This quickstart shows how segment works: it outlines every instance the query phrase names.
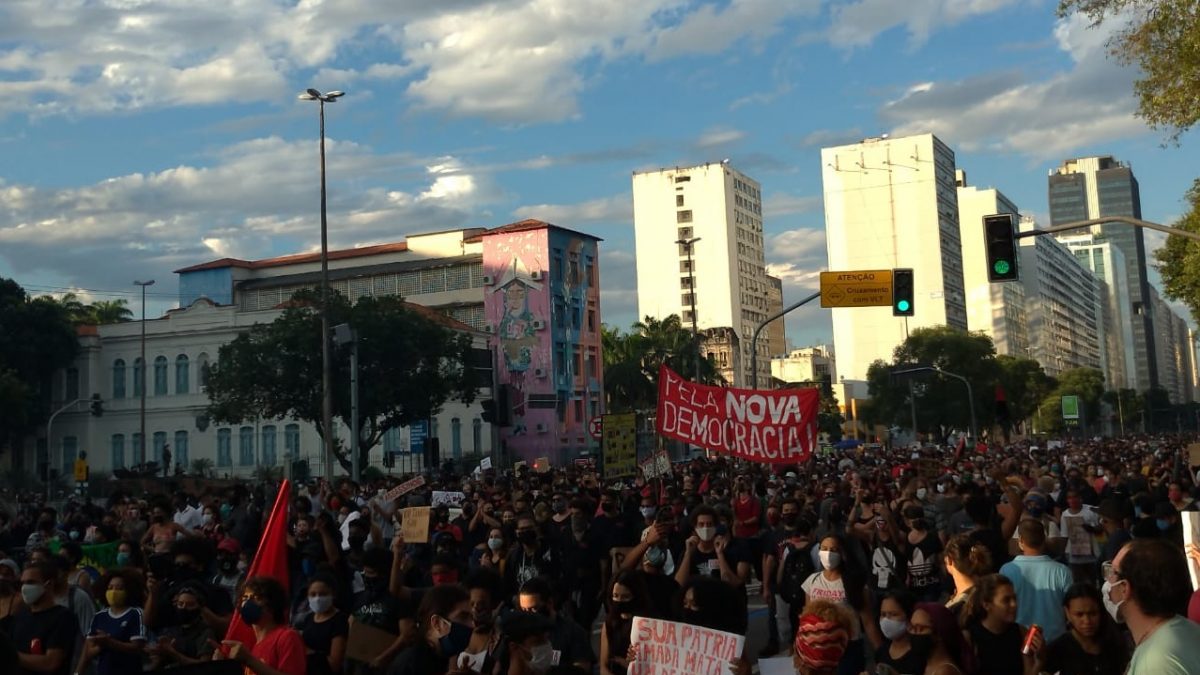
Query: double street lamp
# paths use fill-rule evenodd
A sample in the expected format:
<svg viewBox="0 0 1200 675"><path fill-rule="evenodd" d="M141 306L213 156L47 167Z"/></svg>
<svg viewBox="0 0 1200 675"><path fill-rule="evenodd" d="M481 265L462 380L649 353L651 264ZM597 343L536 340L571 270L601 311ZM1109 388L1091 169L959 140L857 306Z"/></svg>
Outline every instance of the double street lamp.
<svg viewBox="0 0 1200 675"><path fill-rule="evenodd" d="M298 96L300 100L317 101L319 108L320 130L320 221L321 307L320 311L321 325L322 383L322 422L326 469L326 478L332 478L334 457L333 446L330 337L329 314L329 280L328 265L327 208L325 142L325 121L324 104L333 103L345 94L341 90L323 93L311 87Z"/></svg>
<svg viewBox="0 0 1200 675"><path fill-rule="evenodd" d="M137 451L139 463L145 463L146 459L146 373L147 369L146 354L146 287L156 284L154 279L144 281L135 280L133 284L141 288L140 354L140 368L136 369L137 385L139 389L139 438Z"/></svg>

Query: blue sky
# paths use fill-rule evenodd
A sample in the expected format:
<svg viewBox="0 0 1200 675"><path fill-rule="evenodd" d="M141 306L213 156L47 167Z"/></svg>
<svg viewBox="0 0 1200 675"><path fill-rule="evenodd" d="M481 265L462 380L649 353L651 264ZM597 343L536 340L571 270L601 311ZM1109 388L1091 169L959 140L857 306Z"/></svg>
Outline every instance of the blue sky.
<svg viewBox="0 0 1200 675"><path fill-rule="evenodd" d="M348 92L328 113L331 240L338 247L398 240L411 233L463 226L494 226L531 216L602 237L602 306L605 322L626 327L636 318L630 173L639 170L726 158L762 183L769 265L785 279L785 301L812 290L825 263L819 148L877 134L936 133L952 146L972 185L999 187L1031 215L1046 220L1046 173L1064 158L1107 153L1131 163L1141 182L1145 218L1167 223L1182 212L1181 196L1200 171L1194 150L1167 146L1134 115L1133 73L1105 55L1106 30L1055 18L1053 0L358 0L3 0L0 9L0 269L36 293L75 288L90 298L128 297L137 310L133 278L156 278L150 315L172 307L176 285L172 269L223 256L254 258L313 249L318 243L317 107L295 99L307 87ZM798 345L832 340L828 312L812 307L789 319L789 338Z"/></svg>

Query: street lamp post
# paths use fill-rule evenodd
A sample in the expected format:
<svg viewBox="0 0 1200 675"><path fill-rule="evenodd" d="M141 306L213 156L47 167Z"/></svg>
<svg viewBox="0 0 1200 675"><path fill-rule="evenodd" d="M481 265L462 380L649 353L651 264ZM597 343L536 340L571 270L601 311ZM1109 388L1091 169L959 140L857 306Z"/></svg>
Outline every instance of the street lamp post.
<svg viewBox="0 0 1200 675"><path fill-rule="evenodd" d="M328 265L327 208L325 146L325 125L324 104L334 102L345 94L341 91L334 91L323 94L316 89L310 88L297 97L301 100L314 100L318 102L320 126L320 189L321 247L320 252L321 274L321 313L322 393L322 422L326 469L326 478L332 479L334 458L333 445L330 337L329 314L329 299L330 295Z"/></svg>
<svg viewBox="0 0 1200 675"><path fill-rule="evenodd" d="M696 309L696 295L693 256L693 244L701 240L700 236L687 239L678 239L675 243L685 247L688 264L689 293L692 329L694 346L696 350L695 359L696 357L695 367L696 381L699 382L701 378L700 367L700 347L698 339L698 319Z"/></svg>
<svg viewBox="0 0 1200 675"><path fill-rule="evenodd" d="M751 363L751 389L757 389L758 380L757 373L757 343L762 329L771 322L804 305L821 296L820 290L770 316L757 326L752 336Z"/></svg>
<svg viewBox="0 0 1200 675"><path fill-rule="evenodd" d="M141 366L139 372L139 427L140 431L138 451L141 463L145 463L146 429L146 373L147 369L146 352L146 287L154 285L155 279L144 281L136 281L132 282L141 288L140 354Z"/></svg>
<svg viewBox="0 0 1200 675"><path fill-rule="evenodd" d="M351 440L350 447L352 468L351 472L352 480L357 483L361 476L359 410L359 394L358 377L359 373L358 356L358 334L349 324L340 324L334 327L334 338L340 346L350 345L350 384L351 406Z"/></svg>
<svg viewBox="0 0 1200 675"><path fill-rule="evenodd" d="M964 376L947 371L935 366L920 366L901 370L894 371L890 374L894 376L909 374L917 372L934 372L960 380L966 386L970 411L971 429L972 438L973 442L978 442L978 434L973 393L973 389L968 379Z"/></svg>

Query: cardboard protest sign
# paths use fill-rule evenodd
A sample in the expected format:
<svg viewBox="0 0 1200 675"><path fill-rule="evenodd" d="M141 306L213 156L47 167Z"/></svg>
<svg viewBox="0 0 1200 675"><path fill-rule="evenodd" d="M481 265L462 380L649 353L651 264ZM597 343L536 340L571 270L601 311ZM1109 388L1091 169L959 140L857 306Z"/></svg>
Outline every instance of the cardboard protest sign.
<svg viewBox="0 0 1200 675"><path fill-rule="evenodd" d="M535 460L533 467L536 473L548 473L551 469L550 461L548 457L540 457Z"/></svg>
<svg viewBox="0 0 1200 675"><path fill-rule="evenodd" d="M1200 512L1186 511L1180 513L1182 518L1183 530L1183 541L1185 548L1190 544L1194 544L1200 547ZM1197 569L1197 563L1188 556L1188 568L1191 579L1193 590L1200 590L1200 569Z"/></svg>
<svg viewBox="0 0 1200 675"><path fill-rule="evenodd" d="M938 460L929 458L922 458L917 461L917 465L918 475L922 478L928 480L936 480L942 470L942 465Z"/></svg>
<svg viewBox="0 0 1200 675"><path fill-rule="evenodd" d="M370 663L387 649L396 640L395 636L381 629L356 621L351 621L346 644L346 658L365 663Z"/></svg>
<svg viewBox="0 0 1200 675"><path fill-rule="evenodd" d="M1064 512L1062 520L1066 525L1067 551L1072 558L1090 558L1094 555L1092 534L1085 529L1086 522L1082 513L1078 516L1073 516L1068 512Z"/></svg>
<svg viewBox="0 0 1200 675"><path fill-rule="evenodd" d="M633 413L603 415L602 448L605 478L610 479L634 476L637 470L637 416Z"/></svg>
<svg viewBox="0 0 1200 675"><path fill-rule="evenodd" d="M430 507L410 507L402 510L401 535L406 543L427 543L429 539Z"/></svg>
<svg viewBox="0 0 1200 675"><path fill-rule="evenodd" d="M1188 446L1187 451L1188 451L1189 465L1193 467L1200 466L1200 443L1193 443Z"/></svg>
<svg viewBox="0 0 1200 675"><path fill-rule="evenodd" d="M492 459L489 455L488 457L483 457L479 465L479 470L487 470L492 468Z"/></svg>
<svg viewBox="0 0 1200 675"><path fill-rule="evenodd" d="M425 481L424 476L416 476L416 477L398 485L387 492L383 498L386 501L393 501L424 485Z"/></svg>
<svg viewBox="0 0 1200 675"><path fill-rule="evenodd" d="M741 657L745 639L743 636L687 624L634 616L631 634L631 644L636 654L636 660L629 662L628 675L725 675L730 672L729 661Z"/></svg>
<svg viewBox="0 0 1200 675"><path fill-rule="evenodd" d="M431 506L435 507L444 506L454 508L461 508L466 500L464 492L437 491L433 491L431 498Z"/></svg>
<svg viewBox="0 0 1200 675"><path fill-rule="evenodd" d="M657 475L661 476L671 474L671 464L670 459L666 451L662 450L657 453L654 458L656 467Z"/></svg>
<svg viewBox="0 0 1200 675"><path fill-rule="evenodd" d="M817 418L820 393L816 388L761 390L719 387L690 382L665 366L660 367L656 422L659 435L754 462L771 463L803 463L817 447Z"/></svg>

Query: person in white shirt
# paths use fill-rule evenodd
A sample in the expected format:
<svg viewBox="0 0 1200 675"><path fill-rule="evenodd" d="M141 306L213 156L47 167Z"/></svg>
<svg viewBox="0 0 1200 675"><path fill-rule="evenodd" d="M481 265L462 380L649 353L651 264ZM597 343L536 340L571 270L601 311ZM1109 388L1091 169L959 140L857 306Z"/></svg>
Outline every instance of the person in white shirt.
<svg viewBox="0 0 1200 675"><path fill-rule="evenodd" d="M1060 520L1060 532L1067 538L1066 548L1067 560L1075 581L1093 582L1098 575L1097 565L1099 548L1095 535L1101 531L1100 518L1097 512L1089 506L1083 504L1081 495L1074 489L1068 489L1066 495L1067 508L1063 511Z"/></svg>
<svg viewBox="0 0 1200 675"><path fill-rule="evenodd" d="M199 529L202 525L202 510L191 504L186 494L181 492L176 495L174 501L175 512L173 518L174 522L186 530L191 531Z"/></svg>

